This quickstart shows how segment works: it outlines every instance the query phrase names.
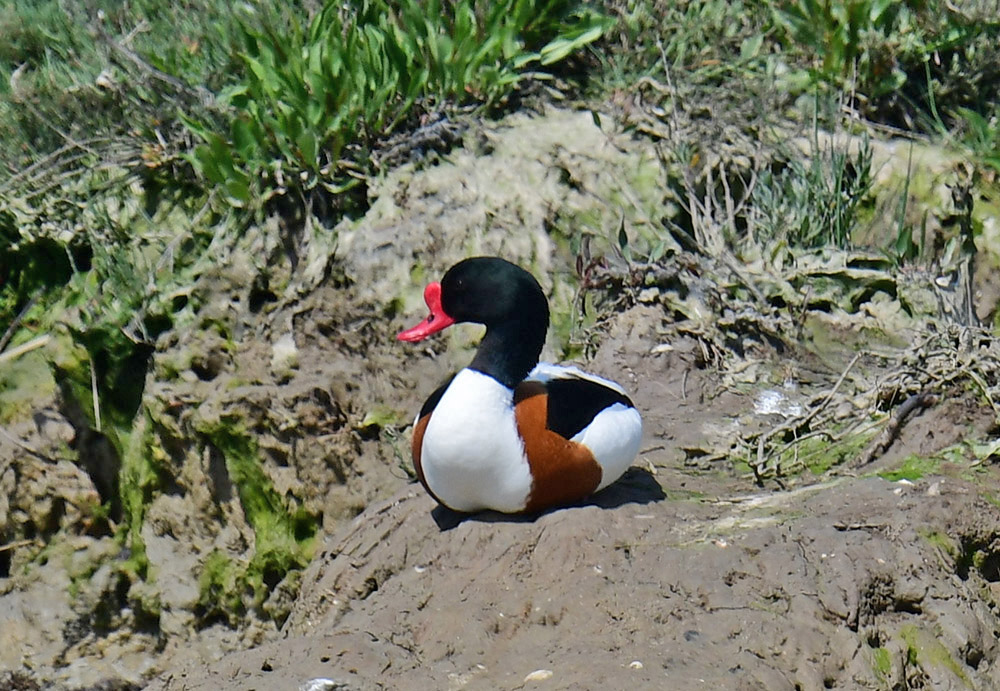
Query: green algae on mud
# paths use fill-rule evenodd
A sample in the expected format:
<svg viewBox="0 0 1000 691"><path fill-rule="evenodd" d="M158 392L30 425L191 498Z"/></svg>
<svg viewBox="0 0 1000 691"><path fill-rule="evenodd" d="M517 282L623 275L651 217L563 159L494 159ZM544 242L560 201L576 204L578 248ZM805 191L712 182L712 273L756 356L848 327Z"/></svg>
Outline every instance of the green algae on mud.
<svg viewBox="0 0 1000 691"><path fill-rule="evenodd" d="M787 470L794 472L796 468L807 471L816 476L822 475L831 469L858 458L875 434L869 427L859 431L853 423L847 430L848 425L835 425L821 434L791 442L777 453L777 461L783 472Z"/></svg>
<svg viewBox="0 0 1000 691"><path fill-rule="evenodd" d="M914 453L905 458L900 466L891 470L879 471L877 475L891 482L897 482L904 480L912 482L921 479L926 475L934 473L940 468L941 461L935 458L919 456Z"/></svg>
<svg viewBox="0 0 1000 691"><path fill-rule="evenodd" d="M222 416L218 420L200 423L198 430L224 459L226 469L239 497L243 510L255 536L253 555L248 563L239 562L218 551L213 552L205 561L199 581L201 593L200 603L205 610L223 615L232 620L252 608L260 608L269 592L291 572L306 567L312 556L315 535L319 526L319 518L303 508L287 506L262 468L257 443L242 426L242 420L236 416ZM244 599L244 593L250 593L250 602Z"/></svg>
<svg viewBox="0 0 1000 691"><path fill-rule="evenodd" d="M55 392L55 384L44 355L36 351L27 353L12 361L4 364L0 369L0 424L7 424L15 420L29 417L31 412L37 409L37 401L51 397Z"/></svg>
<svg viewBox="0 0 1000 691"><path fill-rule="evenodd" d="M127 436L120 472L119 488L123 510L125 536L129 549L129 557L126 568L137 576L144 579L149 575L149 564L141 532L146 510L155 490L160 486L159 475L155 459L162 454L154 444L150 418L147 410L143 409L137 414L133 427Z"/></svg>
<svg viewBox="0 0 1000 691"><path fill-rule="evenodd" d="M890 651L887 648L879 646L872 650L872 667L876 675L883 683L887 682L892 671L892 659Z"/></svg>
<svg viewBox="0 0 1000 691"><path fill-rule="evenodd" d="M938 640L938 636L912 624L908 624L901 627L898 631L898 636L906 645L906 660L908 665L917 666L923 669L932 668L942 668L947 670L960 680L966 688L972 688L970 681L966 673L944 645Z"/></svg>
<svg viewBox="0 0 1000 691"><path fill-rule="evenodd" d="M994 484L994 476L990 471L987 461L995 457L998 449L998 440L978 436L974 431L969 430L965 439L941 449L930 455L911 454L905 457L897 466L879 471L877 475L892 482L906 481L913 482L932 475L956 476L982 487L988 499Z"/></svg>

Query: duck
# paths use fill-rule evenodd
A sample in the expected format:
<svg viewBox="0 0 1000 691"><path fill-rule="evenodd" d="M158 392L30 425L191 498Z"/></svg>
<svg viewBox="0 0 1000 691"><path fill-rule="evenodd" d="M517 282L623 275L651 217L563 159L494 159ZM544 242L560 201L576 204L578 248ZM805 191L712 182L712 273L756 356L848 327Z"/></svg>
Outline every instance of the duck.
<svg viewBox="0 0 1000 691"><path fill-rule="evenodd" d="M500 257L471 257L451 266L440 280L427 285L423 296L430 313L422 322L397 334L398 340L417 343L457 323L485 324L486 331L471 362L430 394L413 421L412 458L417 480L438 503L461 514L492 511L509 514L536 514L553 508L576 504L621 478L639 452L643 420L621 385L571 366L539 362L549 323L549 303L538 281L526 270Z"/></svg>

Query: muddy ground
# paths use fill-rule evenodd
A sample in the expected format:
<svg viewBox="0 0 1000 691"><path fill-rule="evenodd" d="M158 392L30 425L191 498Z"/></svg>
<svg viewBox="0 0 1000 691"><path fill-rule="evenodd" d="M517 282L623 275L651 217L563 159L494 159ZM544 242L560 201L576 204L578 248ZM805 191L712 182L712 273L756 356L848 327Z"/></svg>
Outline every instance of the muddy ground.
<svg viewBox="0 0 1000 691"><path fill-rule="evenodd" d="M791 262L778 277L758 265L693 254L674 243L659 264L628 263L608 241L624 226L636 247L661 217L680 212L663 157L652 143L608 126L602 133L588 113L554 110L484 126L441 162L403 167L377 183L371 212L328 235L307 228L287 262L287 239L269 227L228 253L193 286L184 310L202 310L158 341L144 396L147 442L161 465L140 527L151 570L142 580L119 568L131 555L87 516L96 490L64 447L72 433L51 390L34 403L36 413L7 425L8 434L46 457L0 438L0 453L15 460L0 472L0 526L7 540L0 586L0 670L19 674L23 688L280 689L606 689L904 689L1000 689L1000 472L995 455L996 415L987 400L1000 381L1000 348L991 334L920 308L944 302L939 275L886 274L865 269L870 259L837 254ZM409 421L428 391L470 357L481 329L462 325L420 347L397 343L392 334L422 316L421 289L461 256L495 253L523 263L540 277L556 314L545 358L571 353L587 368L624 384L644 418L644 443L633 470L590 502L531 518L456 515L437 507L413 481L408 459ZM269 580L265 600L238 617L211 599L232 594L203 575L214 554L237 566L253 564L257 537L241 501L239 479L218 447L218 422L232 420L252 433L263 472L283 507L315 517L319 532L310 564ZM583 225L594 238L593 254L605 254L582 319L572 229ZM930 394L908 416L894 421L892 412L922 393ZM811 283L846 287L842 296L819 300Z"/></svg>
<svg viewBox="0 0 1000 691"><path fill-rule="evenodd" d="M225 658L207 669L171 670L150 689L289 689L321 677L343 684L327 688L733 689L999 688L1000 680L1000 511L981 496L981 487L944 472L909 483L847 473L800 483L796 490L756 489L751 478L686 462L683 448L698 448L707 436L753 412L753 396L719 392L713 371L699 368L698 345L681 341L668 355L650 352L662 339L656 313L638 306L616 319L591 367L627 381L645 418L645 446L636 465L621 481L582 506L553 511L531 520L487 514L465 518L438 507L414 484L370 508L328 540L307 571L301 593L279 641ZM909 446L929 454L967 434L970 409L965 401L949 399L911 420L901 443L876 463L893 466Z"/></svg>

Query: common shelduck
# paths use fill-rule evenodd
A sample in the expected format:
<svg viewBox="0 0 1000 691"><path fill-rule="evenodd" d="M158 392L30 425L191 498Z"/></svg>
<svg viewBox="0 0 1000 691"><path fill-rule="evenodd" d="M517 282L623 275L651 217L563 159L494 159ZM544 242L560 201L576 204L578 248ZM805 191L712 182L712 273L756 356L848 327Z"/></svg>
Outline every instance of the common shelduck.
<svg viewBox="0 0 1000 691"><path fill-rule="evenodd" d="M415 419L411 454L418 479L439 504L463 513L490 509L506 513L532 513L578 501L616 481L638 454L642 425L640 415L620 385L577 369L538 362L549 321L548 302L539 284L529 272L496 256L464 259L447 271L440 283L430 283L423 294L431 313L424 321L398 335L399 340L417 342L458 322L484 323L487 330L471 363L430 395Z"/></svg>

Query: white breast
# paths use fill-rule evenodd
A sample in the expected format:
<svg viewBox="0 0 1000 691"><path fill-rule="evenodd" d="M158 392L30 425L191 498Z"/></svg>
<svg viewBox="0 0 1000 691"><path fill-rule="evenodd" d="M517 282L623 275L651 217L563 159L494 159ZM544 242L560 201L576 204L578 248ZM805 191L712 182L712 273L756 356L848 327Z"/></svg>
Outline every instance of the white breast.
<svg viewBox="0 0 1000 691"><path fill-rule="evenodd" d="M424 434L421 452L421 464L425 480L432 491L444 504L458 511L473 511L489 509L505 512L516 512L523 509L531 489L532 477L515 422L512 391L490 376L464 368L456 376L434 409Z"/></svg>

